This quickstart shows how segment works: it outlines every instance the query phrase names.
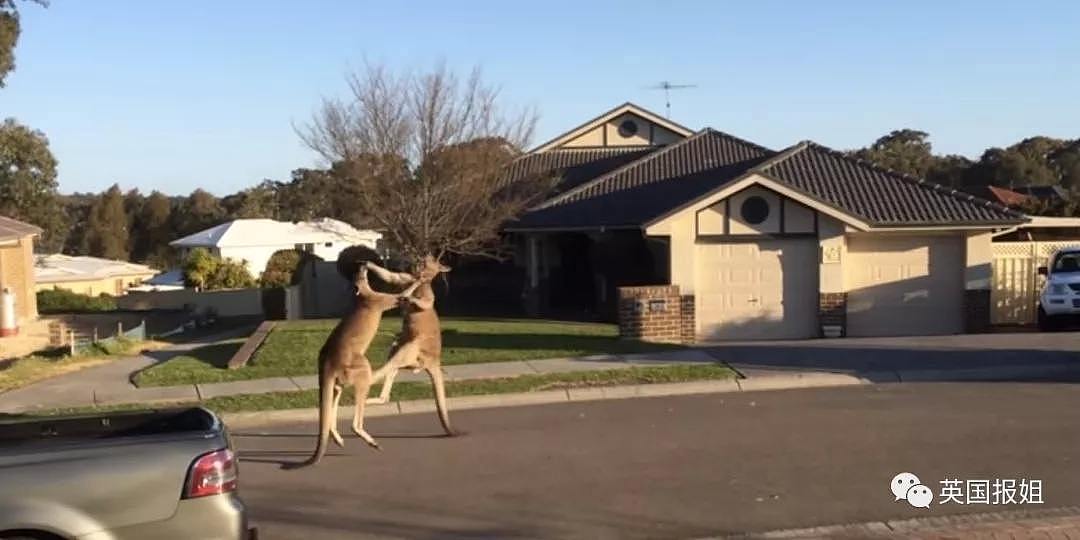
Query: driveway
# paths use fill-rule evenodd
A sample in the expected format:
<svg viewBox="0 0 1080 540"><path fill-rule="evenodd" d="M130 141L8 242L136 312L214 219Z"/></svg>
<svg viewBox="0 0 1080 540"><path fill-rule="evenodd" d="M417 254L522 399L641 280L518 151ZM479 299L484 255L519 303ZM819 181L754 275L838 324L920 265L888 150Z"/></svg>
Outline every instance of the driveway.
<svg viewBox="0 0 1080 540"><path fill-rule="evenodd" d="M1075 364L1080 366L1080 332L1064 332L1048 333L1026 332L1022 333L971 334L959 335L877 338L855 338L744 342L728 342L703 345L712 356L727 363L745 375L766 375L771 372L792 370L806 372L846 373L874 378L874 375L954 370L958 373L1003 366L1060 365Z"/></svg>

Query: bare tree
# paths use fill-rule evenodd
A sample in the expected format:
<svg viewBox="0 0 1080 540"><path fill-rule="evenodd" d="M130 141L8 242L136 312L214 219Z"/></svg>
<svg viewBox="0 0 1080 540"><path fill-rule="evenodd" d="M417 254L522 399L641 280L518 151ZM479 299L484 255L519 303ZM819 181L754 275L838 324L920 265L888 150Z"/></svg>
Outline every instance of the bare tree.
<svg viewBox="0 0 1080 540"><path fill-rule="evenodd" d="M363 220L382 229L390 241L414 262L429 254L439 259L446 254L500 256L500 228L550 191L555 179L541 176L505 181L506 166L519 156L532 135L536 120L535 112L505 113L498 105L498 91L483 83L478 69L462 80L442 67L419 75L391 73L381 66L368 66L364 71L348 75L349 95L347 99L325 99L309 124L297 130L304 142L329 162L331 172L343 180L343 197L354 197Z"/></svg>

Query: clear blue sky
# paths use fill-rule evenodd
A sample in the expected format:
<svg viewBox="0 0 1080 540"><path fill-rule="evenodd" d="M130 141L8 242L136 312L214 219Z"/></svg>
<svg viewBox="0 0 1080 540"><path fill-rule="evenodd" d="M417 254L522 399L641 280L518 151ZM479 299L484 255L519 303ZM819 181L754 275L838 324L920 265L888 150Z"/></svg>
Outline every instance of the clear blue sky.
<svg viewBox="0 0 1080 540"><path fill-rule="evenodd" d="M1080 138L1080 2L910 1L569 1L538 2L262 0L164 2L133 0L54 0L47 10L24 2L24 34L17 50L18 68L0 94L0 116L12 116L47 133L60 163L61 191L99 191L111 184L181 194L200 186L222 196L266 178L286 179L292 169L316 164L314 155L300 144L291 126L308 118L322 96L341 94L343 73L367 59L402 68L426 69L441 60L460 70L478 64L510 103L536 106L540 110L539 142L626 100L663 112L663 94L643 88L662 79L699 86L673 94L673 119L695 129L710 126L778 149L807 137L836 148L860 147L893 128L910 127L929 131L936 150L976 157L985 147L1006 145L1033 134Z"/></svg>

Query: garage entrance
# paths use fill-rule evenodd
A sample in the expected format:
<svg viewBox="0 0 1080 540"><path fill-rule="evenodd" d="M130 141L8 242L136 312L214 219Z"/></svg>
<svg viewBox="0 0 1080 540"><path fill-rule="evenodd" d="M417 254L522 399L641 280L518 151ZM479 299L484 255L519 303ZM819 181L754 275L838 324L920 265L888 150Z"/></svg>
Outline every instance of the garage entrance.
<svg viewBox="0 0 1080 540"><path fill-rule="evenodd" d="M848 259L845 263L845 272L848 285L847 314L847 335L852 336L884 336L953 334L962 332L964 252L959 238L950 236L892 237L851 236L848 240Z"/></svg>
<svg viewBox="0 0 1080 540"><path fill-rule="evenodd" d="M816 255L817 245L816 239L772 239L737 243L701 243L696 246L696 285L695 290L698 339L709 340L760 339L790 339L817 336L818 268Z"/></svg>

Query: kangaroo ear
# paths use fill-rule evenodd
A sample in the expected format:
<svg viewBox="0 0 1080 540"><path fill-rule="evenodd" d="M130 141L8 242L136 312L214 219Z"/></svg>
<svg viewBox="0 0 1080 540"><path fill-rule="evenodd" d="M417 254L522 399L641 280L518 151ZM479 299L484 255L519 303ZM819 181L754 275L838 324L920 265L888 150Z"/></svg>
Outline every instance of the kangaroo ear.
<svg viewBox="0 0 1080 540"><path fill-rule="evenodd" d="M445 265L441 264L439 264L439 272L443 273L447 273L451 271L451 268Z"/></svg>

